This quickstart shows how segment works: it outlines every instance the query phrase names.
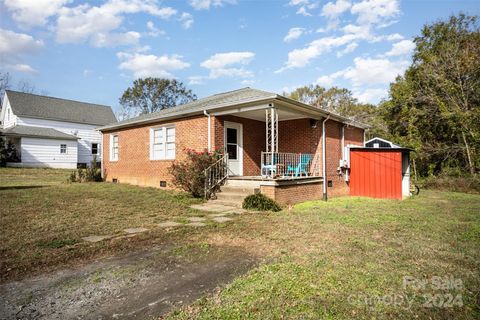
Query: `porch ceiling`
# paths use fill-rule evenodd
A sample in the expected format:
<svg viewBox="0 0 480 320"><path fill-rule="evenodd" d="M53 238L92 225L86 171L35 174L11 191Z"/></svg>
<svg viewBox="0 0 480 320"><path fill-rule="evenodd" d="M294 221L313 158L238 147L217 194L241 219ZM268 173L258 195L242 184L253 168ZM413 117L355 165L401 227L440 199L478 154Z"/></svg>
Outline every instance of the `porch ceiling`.
<svg viewBox="0 0 480 320"><path fill-rule="evenodd" d="M265 122L265 109L261 109L259 110L250 110L248 111L240 112L233 114L233 115L241 117ZM292 111L281 109L277 109L279 120L279 121L292 120L294 119L309 118L309 117L303 114Z"/></svg>

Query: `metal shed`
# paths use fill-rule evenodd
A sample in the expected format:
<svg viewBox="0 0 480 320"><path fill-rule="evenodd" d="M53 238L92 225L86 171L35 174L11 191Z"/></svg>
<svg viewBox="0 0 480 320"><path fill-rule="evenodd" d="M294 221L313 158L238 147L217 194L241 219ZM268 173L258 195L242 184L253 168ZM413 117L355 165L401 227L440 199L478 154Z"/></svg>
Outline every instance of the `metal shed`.
<svg viewBox="0 0 480 320"><path fill-rule="evenodd" d="M366 147L350 147L350 195L357 196L364 196L376 198L401 199L408 197L410 194L410 153L411 149L400 147L383 139L375 138L366 142ZM388 142L391 146L386 146ZM371 148L368 143L371 143Z"/></svg>

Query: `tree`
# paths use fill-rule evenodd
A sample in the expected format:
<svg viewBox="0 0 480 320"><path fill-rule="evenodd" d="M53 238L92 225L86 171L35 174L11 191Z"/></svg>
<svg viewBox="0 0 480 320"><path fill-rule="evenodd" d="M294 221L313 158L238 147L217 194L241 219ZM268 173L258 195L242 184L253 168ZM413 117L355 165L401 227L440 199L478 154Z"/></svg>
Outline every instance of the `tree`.
<svg viewBox="0 0 480 320"><path fill-rule="evenodd" d="M353 93L349 90L344 88L333 87L328 89L322 87L318 85L310 85L298 88L288 95L292 99L297 100L310 105L347 117L352 118L353 120L369 124L376 123L376 107L371 104L367 104L359 103L357 99L353 97Z"/></svg>
<svg viewBox="0 0 480 320"><path fill-rule="evenodd" d="M392 136L417 150L422 161L424 172L435 173L450 167L464 167L473 176L480 164L480 64L478 58L480 54L480 30L478 24L478 17L460 14L449 19L424 26L420 35L414 39L416 46L412 63L403 76L398 78L390 87L390 99L381 106L383 117Z"/></svg>
<svg viewBox="0 0 480 320"><path fill-rule="evenodd" d="M125 91L120 99L120 103L122 107L122 111L121 118L126 118L142 114L146 114L177 106L177 105L187 103L196 100L196 95L190 90L186 89L182 82L175 80L155 78L141 78L134 81L133 86L129 88Z"/></svg>
<svg viewBox="0 0 480 320"><path fill-rule="evenodd" d="M1 104L4 94L5 90L9 89L11 86L11 77L9 73L7 72L0 72L0 111L1 109Z"/></svg>

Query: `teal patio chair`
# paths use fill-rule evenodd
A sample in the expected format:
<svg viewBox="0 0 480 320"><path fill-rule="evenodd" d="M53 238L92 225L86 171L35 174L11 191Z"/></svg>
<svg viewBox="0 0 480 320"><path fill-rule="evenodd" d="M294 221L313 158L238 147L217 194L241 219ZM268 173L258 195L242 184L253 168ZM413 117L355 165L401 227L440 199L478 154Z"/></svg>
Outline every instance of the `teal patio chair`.
<svg viewBox="0 0 480 320"><path fill-rule="evenodd" d="M271 163L267 165L263 164L262 168L261 169L261 174L263 177L267 177L270 173L271 174L275 177L277 173L278 155L279 154L276 153L272 154Z"/></svg>
<svg viewBox="0 0 480 320"><path fill-rule="evenodd" d="M298 164L295 165L289 164L287 170L287 175L291 175L297 177L303 175L308 176L308 167L312 159L312 155L308 154L300 154Z"/></svg>

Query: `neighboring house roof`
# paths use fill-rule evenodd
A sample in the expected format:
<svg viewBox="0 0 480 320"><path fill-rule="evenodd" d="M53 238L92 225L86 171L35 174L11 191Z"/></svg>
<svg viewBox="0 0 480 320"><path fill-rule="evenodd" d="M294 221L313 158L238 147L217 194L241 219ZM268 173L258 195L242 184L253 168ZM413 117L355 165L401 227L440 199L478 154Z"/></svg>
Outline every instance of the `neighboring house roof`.
<svg viewBox="0 0 480 320"><path fill-rule="evenodd" d="M101 105L39 95L7 90L5 90L13 112L16 116L36 118L85 124L98 125L105 125L116 122L115 116L110 106Z"/></svg>
<svg viewBox="0 0 480 320"><path fill-rule="evenodd" d="M16 125L18 126L11 127L6 129L0 130L0 135L10 136L25 137L43 138L54 139L71 140L75 140L80 139L74 135L70 135L51 128L38 127L30 126Z"/></svg>
<svg viewBox="0 0 480 320"><path fill-rule="evenodd" d="M178 118L190 115L201 114L205 111L212 111L216 109L231 107L244 104L254 103L269 102L275 100L281 101L301 107L318 113L326 116L329 115L334 118L343 122L347 122L363 128L366 126L358 123L354 124L352 120L335 114L300 102L277 94L247 87L240 89L214 95L204 98L182 105L148 114L141 115L137 117L101 127L98 129L102 131L110 130L144 124L168 118Z"/></svg>

